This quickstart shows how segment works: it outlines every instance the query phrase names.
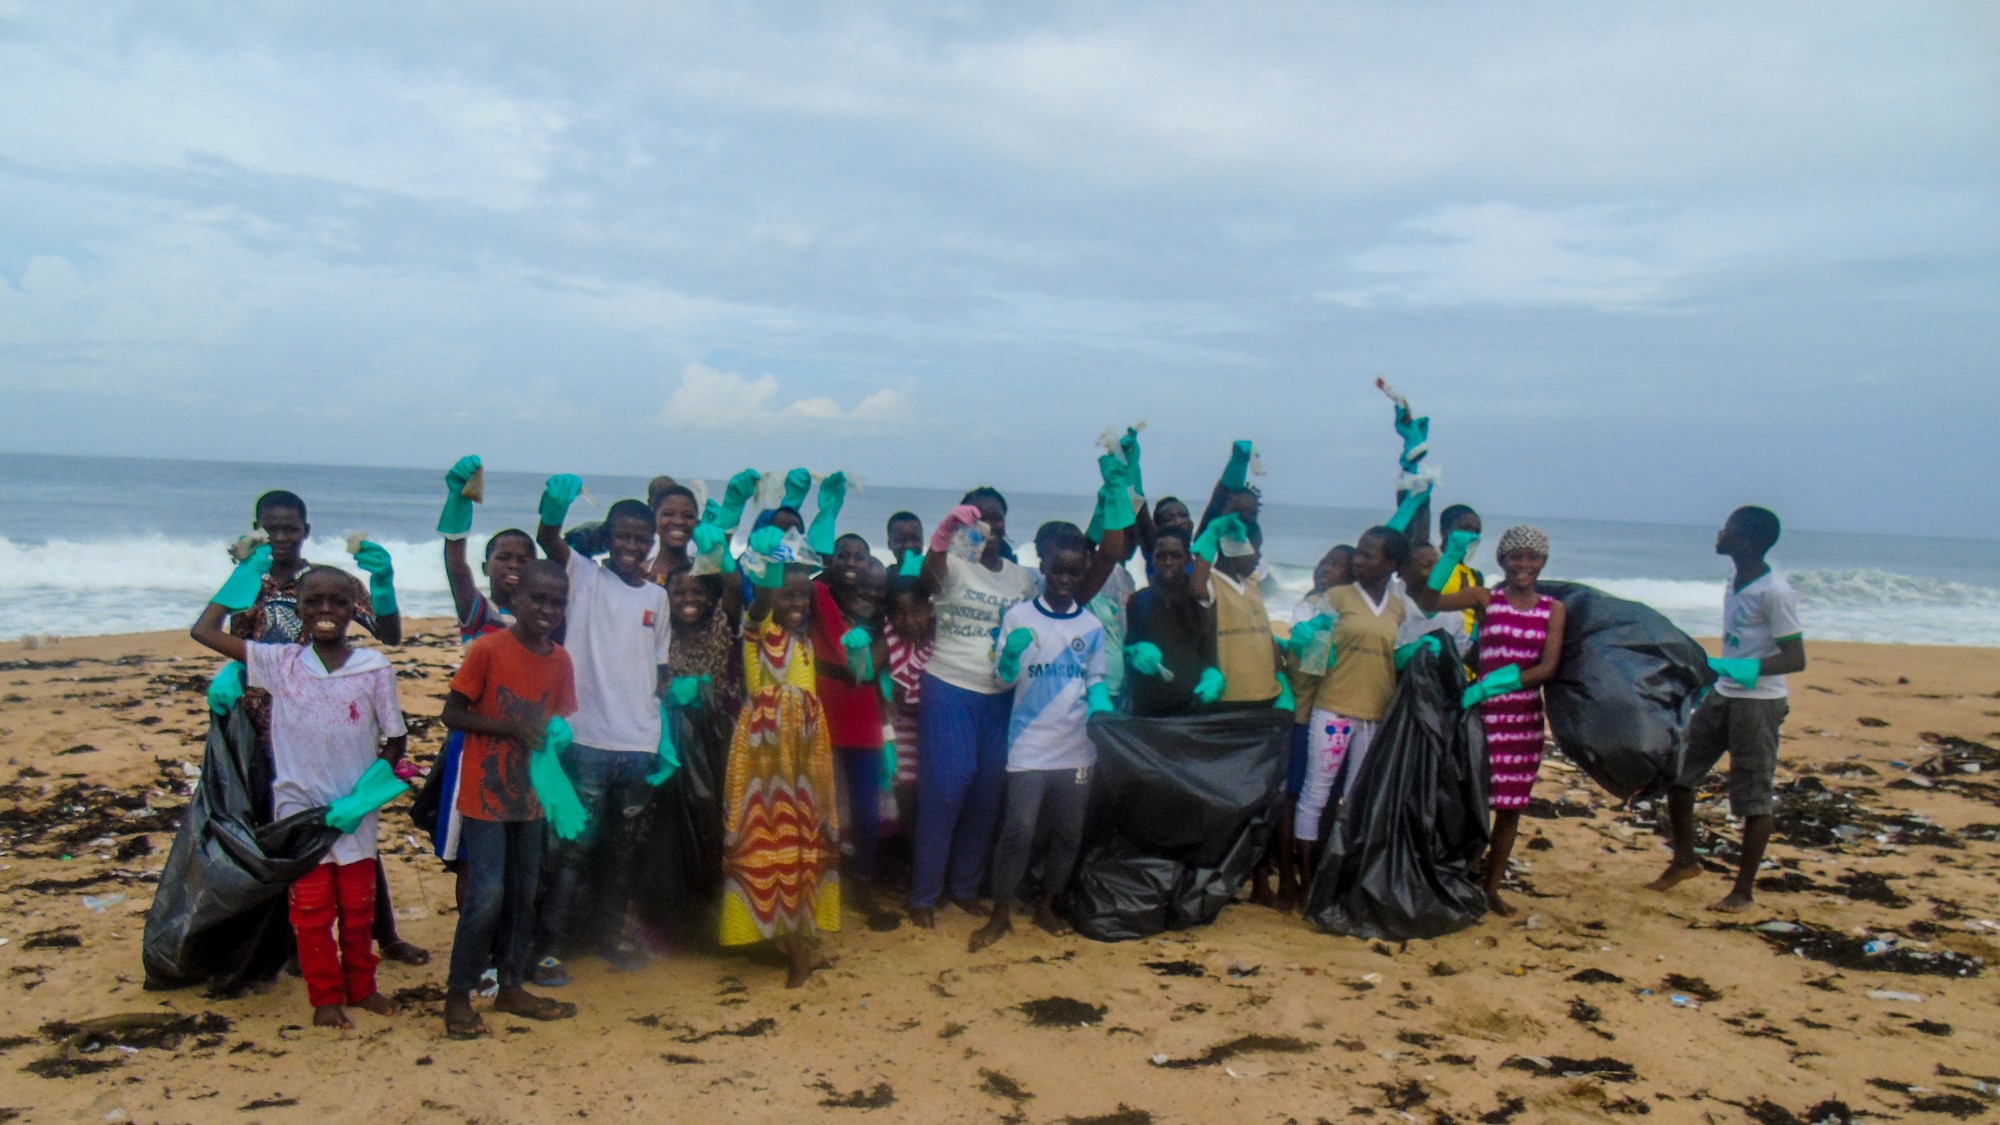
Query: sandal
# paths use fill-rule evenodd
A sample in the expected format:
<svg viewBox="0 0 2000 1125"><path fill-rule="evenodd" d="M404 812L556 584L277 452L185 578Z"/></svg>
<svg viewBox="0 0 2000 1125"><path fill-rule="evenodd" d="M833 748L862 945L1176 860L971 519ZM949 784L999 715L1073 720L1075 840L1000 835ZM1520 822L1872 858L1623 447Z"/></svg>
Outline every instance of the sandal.
<svg viewBox="0 0 2000 1125"><path fill-rule="evenodd" d="M546 956L537 961L531 976L533 983L542 987L561 987L567 985L570 980L563 962L558 957Z"/></svg>
<svg viewBox="0 0 2000 1125"><path fill-rule="evenodd" d="M527 1019L544 1022L574 1018L578 1010L575 1004L556 1000L546 997L532 997L523 1007L504 1007L496 1003L493 1010Z"/></svg>
<svg viewBox="0 0 2000 1125"><path fill-rule="evenodd" d="M447 1018L445 1022L445 1033L448 1040L459 1041L470 1041L491 1035L490 1030L484 1023L480 1016L475 1013L470 1020L457 1021Z"/></svg>

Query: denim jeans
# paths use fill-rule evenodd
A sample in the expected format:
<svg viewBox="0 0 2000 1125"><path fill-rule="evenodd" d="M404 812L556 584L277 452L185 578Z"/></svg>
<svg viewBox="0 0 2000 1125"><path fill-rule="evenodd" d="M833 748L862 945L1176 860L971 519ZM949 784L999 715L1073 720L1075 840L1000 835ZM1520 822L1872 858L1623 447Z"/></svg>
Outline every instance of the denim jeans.
<svg viewBox="0 0 2000 1125"><path fill-rule="evenodd" d="M539 884L545 827L541 820L504 822L465 817L460 821L459 854L465 881L446 985L450 991L473 991L491 955L502 988L523 985L531 956L535 919L535 897Z"/></svg>
<svg viewBox="0 0 2000 1125"><path fill-rule="evenodd" d="M584 831L576 840L549 839L549 875L541 911L538 947L543 954L564 957L574 954L571 946L583 938L606 946L621 937L624 912L631 886L638 840L654 790L643 780L657 765L653 754L606 750L574 743L562 756L562 764L589 819ZM594 888L594 902L585 901Z"/></svg>

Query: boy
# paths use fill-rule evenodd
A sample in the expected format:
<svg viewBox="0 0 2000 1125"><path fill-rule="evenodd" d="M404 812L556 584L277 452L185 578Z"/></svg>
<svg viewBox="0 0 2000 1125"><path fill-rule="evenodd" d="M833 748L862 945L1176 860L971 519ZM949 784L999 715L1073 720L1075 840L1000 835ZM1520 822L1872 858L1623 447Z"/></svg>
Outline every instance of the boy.
<svg viewBox="0 0 2000 1125"><path fill-rule="evenodd" d="M636 861L638 836L653 792L646 777L655 770L661 732L660 694L665 684L671 629L667 590L649 579L646 566L657 533L654 513L638 500L619 500L607 512L608 551L602 566L569 549L560 530L568 508L582 490L581 478L566 474L550 477L542 497L536 538L551 561L565 568L569 581L564 644L574 668L577 709L572 727L574 739L562 762L589 819L577 840L557 842L541 916L535 983L554 988L569 982L564 962L576 940L586 886L594 883L599 897L587 933L607 961L623 972L643 966L643 954L623 938L623 917Z"/></svg>
<svg viewBox="0 0 2000 1125"><path fill-rule="evenodd" d="M1782 724L1788 712L1787 676L1807 667L1803 636L1797 613L1797 596L1786 580L1772 571L1765 557L1780 537L1778 516L1761 507L1741 507L1731 514L1716 538L1715 551L1732 559L1734 573L1724 599L1722 658L1708 661L1720 677L1689 721L1684 769L1669 790L1669 815L1674 855L1667 868L1648 888L1662 892L1699 874L1701 866L1694 852L1694 792L1725 751L1730 755L1729 794L1732 813L1744 822L1740 864L1732 891L1710 909L1735 914L1753 906L1754 881L1773 827L1774 779Z"/></svg>
<svg viewBox="0 0 2000 1125"><path fill-rule="evenodd" d="M910 511L899 511L889 517L885 531L886 543L898 569L913 553L920 558L924 552L925 543L922 520Z"/></svg>
<svg viewBox="0 0 2000 1125"><path fill-rule="evenodd" d="M499 986L494 1009L538 1020L570 1018L576 1007L530 994L523 987L530 959L544 832L540 806L529 779L529 755L541 748L550 717L575 714L576 700L571 658L550 638L563 621L570 584L563 568L545 559L524 566L512 600L517 609L511 628L476 639L453 678L441 718L446 727L464 736L456 795L464 878L449 973L444 1018L449 1039L470 1040L489 1033L470 1003L490 954L497 963Z"/></svg>
<svg viewBox="0 0 2000 1125"><path fill-rule="evenodd" d="M1195 689L1198 700L1222 711L1271 706L1284 690L1279 680L1276 644L1260 587L1255 579L1261 556L1262 535L1258 524L1232 512L1216 518L1193 543L1193 588L1214 611L1215 650L1219 674L1207 670ZM1223 537L1240 538L1253 548L1247 555L1222 554L1220 541Z"/></svg>
<svg viewBox="0 0 2000 1125"><path fill-rule="evenodd" d="M1086 730L1088 715L1109 711L1103 624L1075 600L1090 565L1092 547L1077 528L1065 523L1047 536L1042 556L1043 593L1006 611L995 677L1014 688L1008 733L1006 810L992 871L993 908L988 923L969 938L970 951L984 949L1011 931L1011 910L1029 865L1038 830L1045 831L1048 841L1042 872L1043 891L1034 922L1053 936L1071 932L1055 911L1055 900L1069 881L1080 846L1095 752Z"/></svg>
<svg viewBox="0 0 2000 1125"><path fill-rule="evenodd" d="M1206 670L1216 667L1215 634L1212 608L1203 604L1195 593L1189 571L1189 538L1184 529L1176 526L1157 528L1148 566L1156 578L1127 599L1127 689L1132 713L1139 717L1162 717L1191 713L1198 703L1193 691Z"/></svg>
<svg viewBox="0 0 2000 1125"><path fill-rule="evenodd" d="M240 566L191 627L191 637L206 647L245 665L247 686L268 693L273 774L272 817L276 820L326 807L326 823L342 830L319 865L292 885L289 896L291 922L316 1026L351 1030L343 1003L385 1016L400 1010L376 988L373 940L377 878L375 809L408 788L390 772L405 752L406 738L393 669L378 651L351 647L346 633L355 616L354 581L345 571L313 566L297 578L294 597L304 644L249 642L223 629L223 617L254 597L270 555L261 551Z"/></svg>
<svg viewBox="0 0 2000 1125"><path fill-rule="evenodd" d="M874 672L888 661L881 619L888 578L882 562L864 554L851 573L826 575L812 583L814 606L810 628L817 679L817 689L845 802L841 822L854 849L848 873L855 892L848 899L871 919L878 911L871 892L880 833L881 764L884 732L881 692Z"/></svg>
<svg viewBox="0 0 2000 1125"><path fill-rule="evenodd" d="M897 808L897 823L904 831L905 842L914 827L922 677L931 655L935 636L935 618L931 602L918 586L917 579L899 574L891 581L884 636L888 674L893 694L884 704L889 716L895 751L894 789Z"/></svg>

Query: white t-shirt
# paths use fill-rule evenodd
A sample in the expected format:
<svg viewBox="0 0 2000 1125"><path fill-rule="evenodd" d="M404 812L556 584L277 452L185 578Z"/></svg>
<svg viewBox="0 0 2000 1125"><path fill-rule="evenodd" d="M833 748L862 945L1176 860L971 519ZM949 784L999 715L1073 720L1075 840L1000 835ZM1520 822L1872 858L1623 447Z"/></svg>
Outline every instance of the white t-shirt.
<svg viewBox="0 0 2000 1125"><path fill-rule="evenodd" d="M372 649L354 649L340 668L329 673L311 645L253 643L246 645L246 685L268 691L272 697L273 817L278 819L326 805L349 794L360 777L380 756L380 740L407 733L398 701L395 674L386 657ZM375 858L378 814L370 812L353 832L339 836L322 863L348 864Z"/></svg>
<svg viewBox="0 0 2000 1125"><path fill-rule="evenodd" d="M1022 655L1009 726L1008 771L1083 769L1095 764L1095 751L1086 733L1088 687L1106 678L1105 633L1102 623L1084 607L1076 606L1068 614L1057 614L1038 597L1010 608L1000 626L1002 640L1018 628L1030 629L1036 640Z"/></svg>
<svg viewBox="0 0 2000 1125"><path fill-rule="evenodd" d="M1436 631L1442 630L1449 636L1454 654L1462 656L1466 650L1466 614L1461 610L1445 610L1435 614L1426 614L1408 591L1400 576L1392 576L1390 581L1396 596L1404 602L1405 615L1398 632L1397 643L1398 649Z"/></svg>
<svg viewBox="0 0 2000 1125"><path fill-rule="evenodd" d="M1797 614L1797 594L1785 579L1772 570L1739 590L1731 583L1724 596L1723 657L1762 659L1778 654L1778 640L1802 635L1803 630ZM1760 676L1755 687L1745 689L1726 677L1716 681L1715 690L1724 697L1746 699L1782 699L1788 696L1787 676Z"/></svg>
<svg viewBox="0 0 2000 1125"><path fill-rule="evenodd" d="M1036 596L1035 580L1018 564L1003 560L997 572L953 555L946 555L947 570L944 583L934 600L936 635L934 651L926 670L950 685L983 694L998 694L1009 689L994 677L995 644L1002 617L1016 605Z"/></svg>
<svg viewBox="0 0 2000 1125"><path fill-rule="evenodd" d="M571 552L567 568L570 584L564 645L573 661L578 709L570 721L575 743L597 749L652 754L657 752L660 733L658 666L667 663L671 634L667 590L650 580L633 587L607 568L577 552Z"/></svg>

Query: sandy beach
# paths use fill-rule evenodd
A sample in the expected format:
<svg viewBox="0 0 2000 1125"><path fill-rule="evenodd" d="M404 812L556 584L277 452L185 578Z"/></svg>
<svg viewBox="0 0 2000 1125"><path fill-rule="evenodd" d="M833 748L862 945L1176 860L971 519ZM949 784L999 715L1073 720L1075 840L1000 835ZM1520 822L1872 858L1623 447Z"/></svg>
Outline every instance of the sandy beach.
<svg viewBox="0 0 2000 1125"><path fill-rule="evenodd" d="M406 1002L399 1018L354 1013L355 1032L316 1032L295 978L237 1000L142 989L141 921L202 750L205 681L217 662L178 633L0 645L0 892L9 907L0 928L0 1121L360 1120L767 1119L1060 1122L1410 1120L1426 1122L1906 1120L1991 1116L2000 1103L2000 777L2000 650L1815 643L1786 728L1778 835L1756 911L1736 918L1705 911L1726 885L1715 873L1661 896L1640 890L1666 860L1649 813L1623 810L1552 755L1523 832L1517 918L1402 947L1330 937L1269 910L1239 903L1208 928L1118 946L1047 937L1029 926L980 956L964 951L974 918L946 910L937 931L871 931L856 915L830 943L838 964L791 993L774 963L691 951L629 976L587 960L563 996L582 1008L576 1021L541 1025L490 1013L491 1039L448 1043L437 1012L452 929L451 884L398 801L383 818L383 851L405 935L435 953L428 967L382 966L382 987ZM395 657L420 762L438 750L441 691L458 649L441 622L423 622ZM177 1012L188 1020L144 1034L77 1030L84 1020ZM1734 836L1712 791L1700 807L1706 822Z"/></svg>

